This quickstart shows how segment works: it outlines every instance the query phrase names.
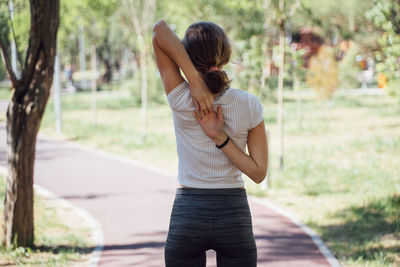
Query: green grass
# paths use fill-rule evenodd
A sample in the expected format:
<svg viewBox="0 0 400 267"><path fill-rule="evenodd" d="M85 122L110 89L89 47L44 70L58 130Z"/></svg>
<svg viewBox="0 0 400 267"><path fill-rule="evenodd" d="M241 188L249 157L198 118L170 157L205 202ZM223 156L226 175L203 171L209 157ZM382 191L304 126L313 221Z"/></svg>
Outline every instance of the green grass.
<svg viewBox="0 0 400 267"><path fill-rule="evenodd" d="M285 121L286 132L285 141L285 167L283 171L278 170L277 156L274 152L277 147L276 140L272 140L271 152L272 156L271 187L265 192L258 187L250 184L249 190L258 195L262 195L295 214L304 222L317 231L339 259L346 266L399 266L400 262L400 140L400 112L390 98L383 96L360 96L356 99L348 97L335 98L331 103L319 105L305 101L303 129L299 129L294 107L288 102L285 110L288 114ZM275 124L270 126L272 138L277 135Z"/></svg>
<svg viewBox="0 0 400 267"><path fill-rule="evenodd" d="M63 123L63 133L62 137L79 142L115 153L143 161L150 164L157 165L172 171L177 169L176 146L171 112L168 106L150 105L147 115L147 125L145 131L143 125L143 117L140 108L136 102L136 98L132 96L127 92L122 93L106 91L98 94L97 103L97 115L93 112L91 104L91 93L80 93L73 95L62 95ZM53 100L50 98L45 115L42 121L41 132L56 136L54 122Z"/></svg>
<svg viewBox="0 0 400 267"><path fill-rule="evenodd" d="M90 231L87 227L82 225L81 219L76 217L70 210L56 206L51 201L36 195L34 208L35 216L35 248L27 248L19 247L11 249L6 249L0 246L0 266L73 266L85 264L88 260L89 256L93 249L88 236ZM5 194L5 178L0 175L0 225L2 229L3 223L3 205ZM4 239L1 231L0 240Z"/></svg>
<svg viewBox="0 0 400 267"><path fill-rule="evenodd" d="M0 100L3 99L9 99L11 96L11 89L10 87L0 86Z"/></svg>
<svg viewBox="0 0 400 267"><path fill-rule="evenodd" d="M325 103L317 103L309 98L304 98L301 105L302 123L298 121L297 107L292 94L287 94L285 105L285 145L284 170L280 171L278 165L278 135L276 121L277 105L273 102L264 103L264 116L267 128L270 134L270 186L266 189L247 180L247 189L252 194L264 197L294 214L318 232L344 266L398 266L400 262L400 228L399 224L400 210L399 198L400 184L400 109L389 96L338 96ZM50 99L41 127L41 132L75 141L155 165L170 171L177 171L176 146L171 113L167 104L149 106L146 135L143 134L143 121L137 96L113 90L99 93L97 101L97 125L95 125L95 116L92 110L90 93L79 93L71 95L62 95L63 123L63 134L57 136L54 127L53 99Z"/></svg>

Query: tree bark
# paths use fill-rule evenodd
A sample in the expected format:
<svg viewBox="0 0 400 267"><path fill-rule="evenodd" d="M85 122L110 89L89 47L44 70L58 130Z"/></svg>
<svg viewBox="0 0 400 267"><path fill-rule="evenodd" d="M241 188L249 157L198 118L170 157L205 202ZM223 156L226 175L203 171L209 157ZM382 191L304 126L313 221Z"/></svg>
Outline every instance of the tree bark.
<svg viewBox="0 0 400 267"><path fill-rule="evenodd" d="M111 56L111 47L110 47L108 38L106 38L103 43L100 44L97 49L97 53L101 62L104 64L105 70L104 74L103 74L101 79L102 83L104 83L108 84L112 81L113 75L113 68L114 64L112 63Z"/></svg>
<svg viewBox="0 0 400 267"><path fill-rule="evenodd" d="M26 58L20 79L12 79L13 93L7 112L8 171L4 215L4 237L3 244L8 247L14 244L18 246L33 246L34 238L33 209L33 179L36 139L40 124L48 99L53 78L54 66L54 61L56 53L56 38L59 22L59 0L30 0L31 21L30 36ZM1 46L4 54L7 43L2 35ZM7 68L10 76L16 78L11 68Z"/></svg>

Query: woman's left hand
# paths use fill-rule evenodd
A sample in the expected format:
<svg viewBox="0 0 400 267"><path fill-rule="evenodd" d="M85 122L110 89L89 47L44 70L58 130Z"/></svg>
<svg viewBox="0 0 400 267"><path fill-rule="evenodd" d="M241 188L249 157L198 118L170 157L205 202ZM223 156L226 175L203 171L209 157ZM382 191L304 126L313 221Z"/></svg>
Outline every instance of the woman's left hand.
<svg viewBox="0 0 400 267"><path fill-rule="evenodd" d="M224 132L224 119L222 114L222 110L221 106L218 106L217 111L216 113L213 109L201 111L199 106L196 102L197 109L194 113L194 115L196 119L202 128L206 135L210 138L215 142L218 143L221 138L221 136L226 136Z"/></svg>

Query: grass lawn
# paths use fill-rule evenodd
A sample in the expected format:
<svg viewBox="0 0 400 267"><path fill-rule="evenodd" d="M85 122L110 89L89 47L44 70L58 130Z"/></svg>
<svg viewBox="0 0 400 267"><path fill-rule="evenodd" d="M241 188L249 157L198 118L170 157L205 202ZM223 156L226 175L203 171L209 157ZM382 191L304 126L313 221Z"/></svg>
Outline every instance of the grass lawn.
<svg viewBox="0 0 400 267"><path fill-rule="evenodd" d="M295 214L318 233L345 266L400 266L400 109L394 105L391 98L384 96L336 97L331 103L320 105L310 102L305 104L303 127L301 131L296 120L295 105L290 102L286 105L285 168L281 173L278 168L276 140L272 140L271 151L272 155L271 186L266 192L255 186L251 186L252 192L267 198ZM277 136L276 125L270 122L271 137ZM267 108L266 118L274 111Z"/></svg>
<svg viewBox="0 0 400 267"><path fill-rule="evenodd" d="M268 189L264 190L260 186L247 181L247 188L250 193L264 197L293 213L318 233L344 266L400 266L400 109L389 96L337 96L327 103L317 103L307 97L302 100L302 127L299 126L295 99L289 93L285 103L285 147L284 170L280 171L278 167L278 150L276 117L277 107L275 103L264 103L264 118L271 137L270 154L271 158L270 167L271 180ZM167 104L149 107L145 138L143 132L143 121L137 99L126 92L100 92L97 101L97 122L95 126L95 115L92 110L90 93L80 93L62 96L63 122L63 134L58 136L155 165L171 171L177 171L176 146L171 113ZM53 102L51 97L41 127L41 132L55 136Z"/></svg>
<svg viewBox="0 0 400 267"><path fill-rule="evenodd" d="M11 96L11 91L10 87L2 86L0 86L0 100L3 99L9 99Z"/></svg>
<svg viewBox="0 0 400 267"><path fill-rule="evenodd" d="M35 216L35 248L31 249L21 247L10 250L0 247L0 266L79 266L86 265L93 248L93 244L91 244L90 230L82 224L81 218L80 218L70 210L56 206L52 201L36 195L34 208ZM3 206L5 194L5 177L0 175L0 228L3 229ZM3 230L0 233L0 239L3 240Z"/></svg>

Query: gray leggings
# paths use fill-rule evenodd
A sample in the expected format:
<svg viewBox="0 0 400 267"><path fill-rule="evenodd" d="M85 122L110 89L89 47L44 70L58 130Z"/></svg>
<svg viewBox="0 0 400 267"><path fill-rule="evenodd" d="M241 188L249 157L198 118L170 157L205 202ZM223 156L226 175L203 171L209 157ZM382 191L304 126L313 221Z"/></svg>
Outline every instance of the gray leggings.
<svg viewBox="0 0 400 267"><path fill-rule="evenodd" d="M176 194L170 221L169 230L165 248L165 259L166 267L206 267L206 251L212 249L216 251L218 267L253 267L257 265L257 251L254 237L252 229L252 222L245 189L236 188L232 189L208 189L178 188Z"/></svg>

